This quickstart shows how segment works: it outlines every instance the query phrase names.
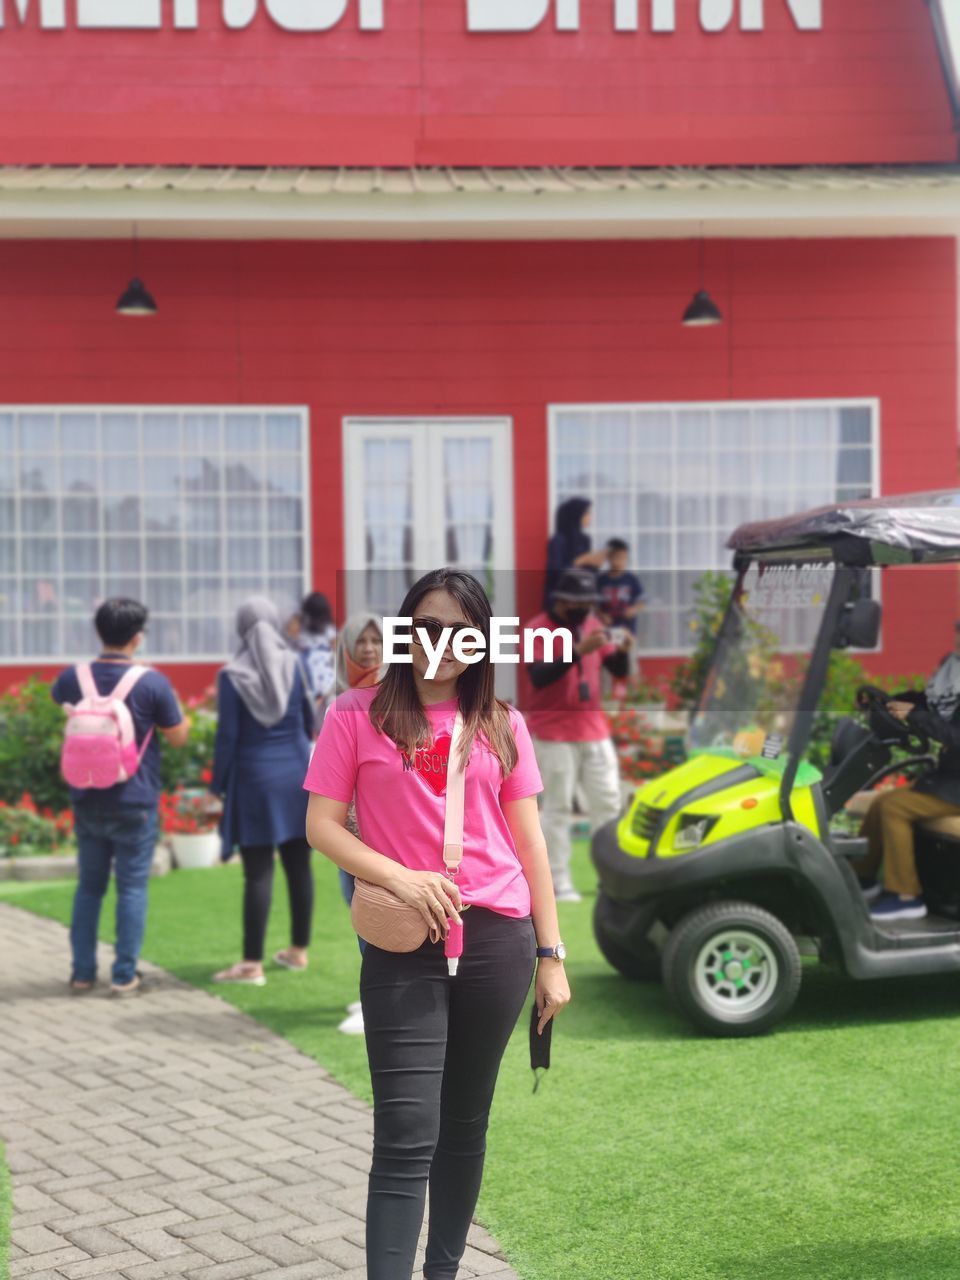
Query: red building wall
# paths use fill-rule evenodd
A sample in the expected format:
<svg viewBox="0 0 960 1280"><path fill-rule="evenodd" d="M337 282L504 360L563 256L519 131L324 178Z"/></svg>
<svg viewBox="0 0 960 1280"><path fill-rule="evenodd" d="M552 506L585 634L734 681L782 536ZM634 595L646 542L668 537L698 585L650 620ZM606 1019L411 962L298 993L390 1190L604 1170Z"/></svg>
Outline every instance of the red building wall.
<svg viewBox="0 0 960 1280"><path fill-rule="evenodd" d="M161 306L157 317L139 322L115 316L112 304L128 273L129 246L113 242L0 242L0 403L271 403L308 405L312 424L313 552L316 586L332 593L343 556L341 422L348 415L510 415L514 424L517 568L540 569L548 526L547 405L553 403L877 396L881 402L881 486L888 493L956 484L956 270L953 240L946 239L824 241L718 241L706 245L706 280L727 321L717 329L685 330L678 321L698 277L698 250L691 242L462 243L428 244L147 242L141 248L141 271ZM888 618L880 667L893 671L920 670L942 655L957 611L955 589L942 587L943 574L899 579L891 573L884 598ZM211 669L176 667L172 674L186 692L206 685ZM0 679L14 680L24 672L0 667Z"/></svg>
<svg viewBox="0 0 960 1280"><path fill-rule="evenodd" d="M651 32L651 0L638 0L638 31L614 30L614 0L581 0L578 31L555 30L555 8L534 30L509 33L467 31L467 0L386 0L383 30L359 30L359 0L350 0L344 19L328 32L283 31L259 3L252 24L240 31L225 27L222 0L203 0L198 29L174 30L172 0L164 0L160 30L77 30L81 0L70 0L66 30L41 28L41 0L29 0L25 24L10 1L0 30L0 163L223 165L777 165L949 161L958 157L950 109L927 6L920 0L822 0L822 30L799 30L785 0L763 0L764 31L742 31L737 18L723 31L708 33L701 23L700 0L677 0L674 32ZM114 11L120 13L135 0L113 0Z"/></svg>

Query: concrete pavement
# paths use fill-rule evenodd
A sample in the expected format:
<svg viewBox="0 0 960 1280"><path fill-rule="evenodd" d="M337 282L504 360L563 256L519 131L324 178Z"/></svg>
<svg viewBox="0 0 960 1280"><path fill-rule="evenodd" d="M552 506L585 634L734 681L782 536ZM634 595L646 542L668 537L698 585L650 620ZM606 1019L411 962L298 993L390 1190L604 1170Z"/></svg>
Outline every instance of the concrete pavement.
<svg viewBox="0 0 960 1280"><path fill-rule="evenodd" d="M150 991L128 1000L109 999L104 986L84 998L67 994L68 944L64 927L0 902L0 1131L12 1177L15 1204L9 1280L165 1280L235 1280L263 1276L273 1280L364 1280L364 1211L372 1132L372 1112L311 1059L237 1009L145 963L141 967ZM460 1276L518 1280L489 1235L475 1224ZM110 972L104 947L99 972Z"/></svg>

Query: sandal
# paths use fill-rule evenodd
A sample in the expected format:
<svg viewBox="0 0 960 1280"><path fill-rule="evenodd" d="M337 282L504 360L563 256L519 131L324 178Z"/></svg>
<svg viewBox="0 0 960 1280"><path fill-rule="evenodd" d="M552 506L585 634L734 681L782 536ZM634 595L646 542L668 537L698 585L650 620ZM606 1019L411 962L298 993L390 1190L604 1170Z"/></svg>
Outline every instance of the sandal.
<svg viewBox="0 0 960 1280"><path fill-rule="evenodd" d="M239 962L213 975L212 981L219 983L234 983L261 987L266 984L266 977L262 972L258 973L252 970L249 962Z"/></svg>
<svg viewBox="0 0 960 1280"><path fill-rule="evenodd" d="M90 981L71 979L69 983L69 990L71 994L78 996L88 994L94 989L95 981Z"/></svg>
<svg viewBox="0 0 960 1280"><path fill-rule="evenodd" d="M129 983L123 984L112 983L110 990L110 996L117 998L122 998L135 995L141 990L142 984L142 977L138 971Z"/></svg>
<svg viewBox="0 0 960 1280"><path fill-rule="evenodd" d="M308 961L301 964L293 963L289 957L289 953L285 950L281 950L273 955L273 962L279 966L294 972L301 972L306 970L308 966Z"/></svg>

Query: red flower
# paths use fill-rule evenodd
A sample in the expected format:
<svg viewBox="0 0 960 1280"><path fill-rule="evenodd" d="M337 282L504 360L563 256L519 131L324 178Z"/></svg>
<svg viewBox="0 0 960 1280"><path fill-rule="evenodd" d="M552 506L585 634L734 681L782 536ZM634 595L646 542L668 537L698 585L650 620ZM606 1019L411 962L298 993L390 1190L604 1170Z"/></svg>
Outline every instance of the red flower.
<svg viewBox="0 0 960 1280"><path fill-rule="evenodd" d="M210 784L213 778L213 774L212 770L209 766L200 771L200 781L206 784Z"/></svg>

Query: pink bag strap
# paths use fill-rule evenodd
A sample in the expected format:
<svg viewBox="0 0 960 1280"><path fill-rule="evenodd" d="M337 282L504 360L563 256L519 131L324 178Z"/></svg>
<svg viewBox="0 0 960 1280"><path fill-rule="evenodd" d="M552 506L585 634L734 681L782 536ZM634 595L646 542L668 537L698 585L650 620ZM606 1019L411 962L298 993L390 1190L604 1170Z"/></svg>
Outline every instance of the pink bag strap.
<svg viewBox="0 0 960 1280"><path fill-rule="evenodd" d="M453 725L448 762L444 825L443 862L448 875L456 875L463 856L465 769L460 767L460 760L463 729L463 717L458 709Z"/></svg>
<svg viewBox="0 0 960 1280"><path fill-rule="evenodd" d="M150 669L144 665L134 664L123 676L110 696L124 702L137 683ZM153 735L154 726L151 725L143 741L137 754L137 767L139 768Z"/></svg>
<svg viewBox="0 0 960 1280"><path fill-rule="evenodd" d="M96 700L99 695L93 676L90 664L77 664L75 670L80 690L82 700Z"/></svg>
<svg viewBox="0 0 960 1280"><path fill-rule="evenodd" d="M146 673L148 668L142 665L133 665L125 673L112 692L110 696L120 701L125 701L128 696L138 682Z"/></svg>

